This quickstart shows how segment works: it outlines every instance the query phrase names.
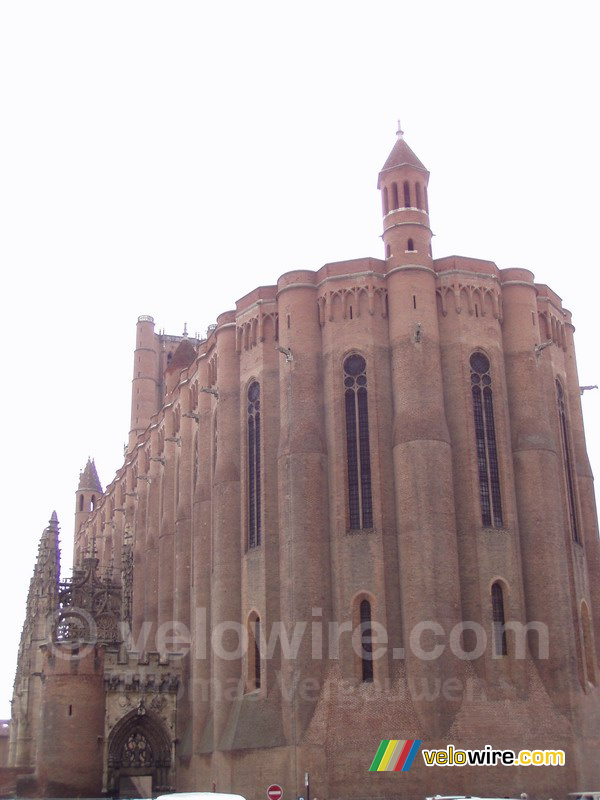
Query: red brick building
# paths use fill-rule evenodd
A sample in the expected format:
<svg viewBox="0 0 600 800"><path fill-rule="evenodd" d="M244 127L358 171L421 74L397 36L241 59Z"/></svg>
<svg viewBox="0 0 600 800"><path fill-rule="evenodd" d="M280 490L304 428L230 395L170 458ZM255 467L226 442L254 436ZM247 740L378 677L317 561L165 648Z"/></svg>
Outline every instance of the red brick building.
<svg viewBox="0 0 600 800"><path fill-rule="evenodd" d="M23 794L92 794L204 789L232 790L261 799L270 783L281 783L286 797L304 796L306 773L312 798L422 798L435 793L556 798L579 789L600 788L600 693L597 686L600 639L600 556L592 478L586 453L571 318L556 294L525 269L498 269L493 262L455 256L432 259L426 170L400 133L378 179L383 203L383 259L365 258L282 274L276 285L257 288L220 316L204 340L156 332L152 317L139 317L134 358L131 430L125 462L104 492L91 461L82 473L77 498L74 551L79 570L71 584L58 582L57 519L45 531L32 587L17 676L11 742L11 765L37 769L22 784ZM419 755L409 772L368 772L380 741L417 738L427 747L565 750L565 767L428 768ZM59 621L55 628L38 625L39 615ZM86 768L68 769L80 750Z"/></svg>

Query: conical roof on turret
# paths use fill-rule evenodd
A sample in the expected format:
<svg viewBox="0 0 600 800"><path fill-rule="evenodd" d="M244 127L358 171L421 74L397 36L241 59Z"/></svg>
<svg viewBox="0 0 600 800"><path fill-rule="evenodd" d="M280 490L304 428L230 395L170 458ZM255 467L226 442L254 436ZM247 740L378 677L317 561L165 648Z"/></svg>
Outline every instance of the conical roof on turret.
<svg viewBox="0 0 600 800"><path fill-rule="evenodd" d="M102 494L102 488L93 459L89 458L83 472L80 472L80 477L78 490L90 490Z"/></svg>
<svg viewBox="0 0 600 800"><path fill-rule="evenodd" d="M397 133L397 140L380 173L403 166L409 166L429 174L427 169L404 140L404 134L399 125Z"/></svg>

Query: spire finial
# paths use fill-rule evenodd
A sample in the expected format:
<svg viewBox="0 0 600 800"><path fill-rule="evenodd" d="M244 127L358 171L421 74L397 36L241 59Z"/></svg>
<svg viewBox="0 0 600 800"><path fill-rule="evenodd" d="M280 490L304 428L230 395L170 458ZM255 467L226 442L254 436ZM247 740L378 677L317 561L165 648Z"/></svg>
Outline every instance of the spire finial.
<svg viewBox="0 0 600 800"><path fill-rule="evenodd" d="M403 139L404 132L402 129L401 124L401 120L400 122L399 118L397 124L398 128L396 132L398 139Z"/></svg>
<svg viewBox="0 0 600 800"><path fill-rule="evenodd" d="M187 322L184 323L183 337L188 337Z"/></svg>

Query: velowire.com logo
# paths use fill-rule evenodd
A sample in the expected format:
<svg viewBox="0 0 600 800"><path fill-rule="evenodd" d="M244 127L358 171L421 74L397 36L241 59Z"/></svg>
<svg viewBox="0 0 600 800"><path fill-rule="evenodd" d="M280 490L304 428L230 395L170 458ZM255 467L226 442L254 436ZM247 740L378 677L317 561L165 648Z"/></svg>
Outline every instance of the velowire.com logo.
<svg viewBox="0 0 600 800"><path fill-rule="evenodd" d="M408 771L421 745L422 740L382 740L374 759L368 771Z"/></svg>

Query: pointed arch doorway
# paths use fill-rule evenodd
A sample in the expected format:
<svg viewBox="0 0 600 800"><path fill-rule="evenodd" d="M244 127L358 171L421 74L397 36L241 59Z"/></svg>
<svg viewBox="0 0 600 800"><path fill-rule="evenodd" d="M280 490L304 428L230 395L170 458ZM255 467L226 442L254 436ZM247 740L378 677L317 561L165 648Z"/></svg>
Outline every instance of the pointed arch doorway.
<svg viewBox="0 0 600 800"><path fill-rule="evenodd" d="M150 797L170 790L171 754L171 741L163 721L153 712L144 710L141 714L139 708L129 713L116 724L109 737L108 748L108 764L107 787L109 793L114 797Z"/></svg>

